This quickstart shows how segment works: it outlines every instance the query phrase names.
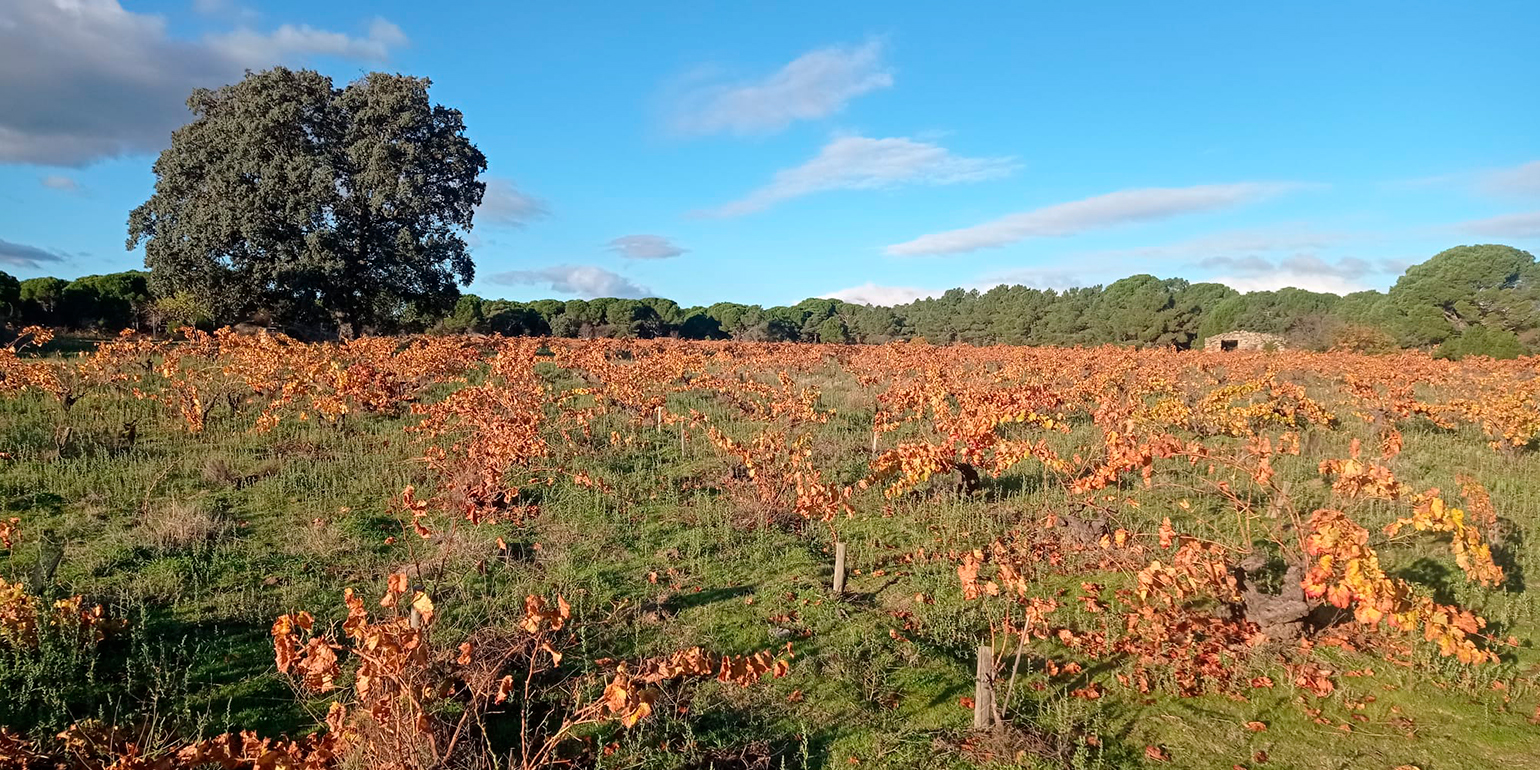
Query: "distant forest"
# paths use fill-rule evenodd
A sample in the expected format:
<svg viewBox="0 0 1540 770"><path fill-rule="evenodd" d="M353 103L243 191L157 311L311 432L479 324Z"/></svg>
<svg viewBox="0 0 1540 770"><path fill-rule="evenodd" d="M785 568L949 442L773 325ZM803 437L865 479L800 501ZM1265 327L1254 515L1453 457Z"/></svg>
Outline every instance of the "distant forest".
<svg viewBox="0 0 1540 770"><path fill-rule="evenodd" d="M513 301L461 295L446 314L430 315L408 306L377 309L371 333L478 333L531 336L706 339L873 344L922 338L932 344L1013 345L1123 345L1185 349L1201 345L1206 337L1236 329L1282 335L1291 346L1317 350L1340 349L1374 352L1418 347L1452 359L1474 354L1509 358L1540 350L1540 268L1532 254L1501 244L1454 247L1408 269L1388 292L1366 291L1341 296L1291 288L1242 294L1224 285L1137 275L1102 286L1056 290L1002 285L986 291L953 289L937 297L889 307L859 305L832 299L808 299L791 306L766 307L726 302L688 308L664 298ZM239 318L215 317L188 294L156 295L149 272L132 271L67 280L42 276L21 281L0 271L0 320L12 327L36 324L104 333L130 327L158 333L189 325L206 328L241 323L268 325L299 337L327 337L327 329L288 326L260 312Z"/></svg>

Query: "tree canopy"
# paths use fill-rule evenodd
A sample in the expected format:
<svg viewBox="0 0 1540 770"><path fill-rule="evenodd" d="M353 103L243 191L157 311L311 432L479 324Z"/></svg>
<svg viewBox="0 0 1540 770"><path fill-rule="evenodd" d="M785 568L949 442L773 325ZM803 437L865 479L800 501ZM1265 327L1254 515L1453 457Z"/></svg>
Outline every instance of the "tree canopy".
<svg viewBox="0 0 1540 770"><path fill-rule="evenodd" d="M75 325L114 331L134 325L140 312L151 300L147 274L142 271L126 271L118 273L85 276L68 283L60 292L58 298L58 313Z"/></svg>
<svg viewBox="0 0 1540 770"><path fill-rule="evenodd" d="M1530 253L1508 246L1490 245L1459 246L1443 251L1425 262L1411 266L1387 293L1388 316L1405 344L1420 346L1439 344L1475 325L1483 324L1489 315L1501 316L1507 326L1532 323L1537 292L1540 288L1540 271Z"/></svg>
<svg viewBox="0 0 1540 770"><path fill-rule="evenodd" d="M374 72L340 89L319 72L281 68L248 74L242 81L219 89L194 91L187 103L195 119L175 132L154 166L155 194L129 215L127 248L142 244L159 294L186 292L205 304L220 323L234 322L261 311L289 324L329 325L344 334L388 329L409 313L441 315L455 306L459 285L471 282L475 270L464 240L486 186L477 178L486 167L485 156L467 139L461 112L430 102L429 80Z"/></svg>
<svg viewBox="0 0 1540 770"><path fill-rule="evenodd" d="M21 292L21 283L18 279L3 271L0 271L0 316L7 317L17 314L21 306L22 297Z"/></svg>
<svg viewBox="0 0 1540 770"><path fill-rule="evenodd" d="M69 281L54 277L45 276L28 279L19 283L19 296L22 314L30 323L53 323L65 288L69 285Z"/></svg>

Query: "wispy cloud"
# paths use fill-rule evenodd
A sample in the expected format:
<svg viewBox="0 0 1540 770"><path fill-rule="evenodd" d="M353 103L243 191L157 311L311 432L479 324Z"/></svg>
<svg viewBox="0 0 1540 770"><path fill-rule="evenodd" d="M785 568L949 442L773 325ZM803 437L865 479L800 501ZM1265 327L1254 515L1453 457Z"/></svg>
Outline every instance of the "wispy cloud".
<svg viewBox="0 0 1540 770"><path fill-rule="evenodd" d="M59 191L79 194L85 190L76 179L62 175L47 175L39 178L39 183L44 187Z"/></svg>
<svg viewBox="0 0 1540 770"><path fill-rule="evenodd" d="M1201 258L1269 253L1284 251L1300 251L1324 249L1362 236L1340 232L1317 231L1303 225L1293 225L1219 231L1174 243L1131 250L1128 252L1146 256Z"/></svg>
<svg viewBox="0 0 1540 770"><path fill-rule="evenodd" d="M1288 272L1330 276L1348 279L1355 279L1378 271L1374 264L1362 259L1353 257L1344 258L1334 262L1329 262L1313 255L1300 254L1274 261L1253 256L1243 257L1211 257L1199 261L1196 265L1204 269L1252 274L1282 270Z"/></svg>
<svg viewBox="0 0 1540 770"><path fill-rule="evenodd" d="M1258 227L1222 230L1167 243L1115 249L1104 249L1078 252L1064 257L1082 269L1125 274L1162 269L1155 262L1194 264L1210 258L1239 259L1255 258L1282 253L1312 253L1335 247L1347 242L1371 239L1374 235L1367 233L1318 230L1305 223L1281 223Z"/></svg>
<svg viewBox="0 0 1540 770"><path fill-rule="evenodd" d="M1516 196L1529 196L1540 195L1540 159L1516 167L1491 171L1482 174L1478 184L1482 190L1494 194Z"/></svg>
<svg viewBox="0 0 1540 770"><path fill-rule="evenodd" d="M679 246L664 236L645 234L637 234L619 237L609 242L607 246L608 250L615 252L626 258L633 259L666 259L681 256L689 250Z"/></svg>
<svg viewBox="0 0 1540 770"><path fill-rule="evenodd" d="M738 200L699 213L707 216L730 217L760 211L787 200L823 191L891 188L912 185L942 185L981 181L1007 175L1017 168L1016 159L1009 157L988 157L974 158L958 156L941 146L904 137L878 138L844 136L833 139L820 150L819 154L804 164L777 172L768 183Z"/></svg>
<svg viewBox="0 0 1540 770"><path fill-rule="evenodd" d="M298 25L284 25L270 31L258 31L241 21L237 27L195 39L172 37L164 16L125 10L117 0L61 1L25 0L0 5L0 128L0 163L78 166L108 157L157 151L168 143L171 131L188 119L184 101L196 87L216 87L239 79L246 69L260 69L280 63L302 64L316 57L340 57L357 61L380 62L407 39L389 20L373 19L362 36Z"/></svg>
<svg viewBox="0 0 1540 770"><path fill-rule="evenodd" d="M649 296L651 291L623 276L603 268L590 265L560 265L534 270L522 270L502 272L489 277L490 282L506 285L524 285L543 286L556 293L574 295L584 298L604 297L635 298Z"/></svg>
<svg viewBox="0 0 1540 770"><path fill-rule="evenodd" d="M1469 221L1457 225L1458 229L1474 234L1484 236L1510 238L1531 238L1540 237L1540 211L1534 211L1501 215L1488 218Z"/></svg>
<svg viewBox="0 0 1540 770"><path fill-rule="evenodd" d="M39 247L16 243L0 239L0 264L18 267L36 269L46 264L63 262L66 257L64 254Z"/></svg>
<svg viewBox="0 0 1540 770"><path fill-rule="evenodd" d="M259 16L258 12L251 8L234 0L192 0L192 6L194 11L200 15L225 19L236 19L246 22L255 21Z"/></svg>
<svg viewBox="0 0 1540 770"><path fill-rule="evenodd" d="M1290 183L1235 183L1173 188L1154 188L1126 190L1008 215L976 226L926 235L886 247L889 255L911 256L957 254L1001 246L1031 238L1070 236L1089 231L1234 207L1299 187Z"/></svg>
<svg viewBox="0 0 1540 770"><path fill-rule="evenodd" d="M1390 188L1411 190L1449 188L1471 190L1491 196L1506 197L1524 197L1540 195L1540 159L1509 167L1466 170L1392 181L1385 184Z"/></svg>
<svg viewBox="0 0 1540 770"><path fill-rule="evenodd" d="M839 111L851 100L866 93L893 85L892 74L882 61L883 43L874 40L859 46L835 46L815 50L798 57L773 74L753 81L725 82L701 75L675 89L669 125L677 134L704 135L719 133L756 134L776 132L796 121L823 118Z"/></svg>
<svg viewBox="0 0 1540 770"><path fill-rule="evenodd" d="M1540 159L1511 167L1459 173L1417 181L1421 183L1454 183L1494 197L1521 199L1540 197ZM1485 237L1502 238L1540 238L1540 210L1504 214L1462 222L1443 228Z"/></svg>
<svg viewBox="0 0 1540 770"><path fill-rule="evenodd" d="M499 177L490 177L485 180L486 188L482 201L476 212L477 219L491 225L521 227L533 220L546 217L550 213L545 202L523 192L510 180Z"/></svg>

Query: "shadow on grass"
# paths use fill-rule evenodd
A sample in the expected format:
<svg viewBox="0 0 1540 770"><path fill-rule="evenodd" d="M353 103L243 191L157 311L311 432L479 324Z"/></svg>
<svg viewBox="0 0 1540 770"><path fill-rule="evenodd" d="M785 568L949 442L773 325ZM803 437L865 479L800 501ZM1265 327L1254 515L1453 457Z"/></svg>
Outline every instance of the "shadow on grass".
<svg viewBox="0 0 1540 770"><path fill-rule="evenodd" d="M46 516L57 516L63 513L66 503L64 498L55 493L26 489L11 485L0 486L0 500L4 500L1 508L6 514L11 515L42 512Z"/></svg>
<svg viewBox="0 0 1540 770"><path fill-rule="evenodd" d="M1446 564L1427 557L1420 557L1404 568L1393 572L1394 576L1428 588L1432 591L1432 598L1440 604L1451 605L1456 603L1454 588L1457 582L1463 581L1463 576L1456 576L1453 569Z"/></svg>
<svg viewBox="0 0 1540 770"><path fill-rule="evenodd" d="M82 719L98 719L117 725L154 724L157 730L186 739L238 729L252 729L265 736L313 732L317 723L287 684L274 673L271 644L267 627L191 624L153 613L110 613L128 619L128 628L93 647L81 647L77 640L45 640L35 649L12 648L0 656L0 686L7 694L0 702L0 723L21 733L51 735Z"/></svg>
<svg viewBox="0 0 1540 770"><path fill-rule="evenodd" d="M740 585L720 588L708 589L697 592L677 594L669 599L666 606L672 612L677 612L735 599L753 594L755 590L753 586L745 585Z"/></svg>
<svg viewBox="0 0 1540 770"><path fill-rule="evenodd" d="M1522 528L1513 519L1499 518L1499 525L1502 534L1491 543L1491 551L1494 562L1503 569L1505 579L1500 588L1509 592L1518 593L1525 591L1526 585L1523 567L1518 555L1525 553L1525 541Z"/></svg>

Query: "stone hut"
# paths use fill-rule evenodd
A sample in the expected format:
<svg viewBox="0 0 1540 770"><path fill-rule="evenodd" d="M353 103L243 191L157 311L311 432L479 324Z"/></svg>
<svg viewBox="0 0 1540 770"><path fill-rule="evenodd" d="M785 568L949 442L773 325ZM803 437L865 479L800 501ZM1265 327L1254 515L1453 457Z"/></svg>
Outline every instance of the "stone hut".
<svg viewBox="0 0 1540 770"><path fill-rule="evenodd" d="M1287 347L1285 339L1277 335L1240 330L1235 330L1210 336L1204 342L1204 350L1208 352L1253 351L1272 349L1283 349Z"/></svg>

